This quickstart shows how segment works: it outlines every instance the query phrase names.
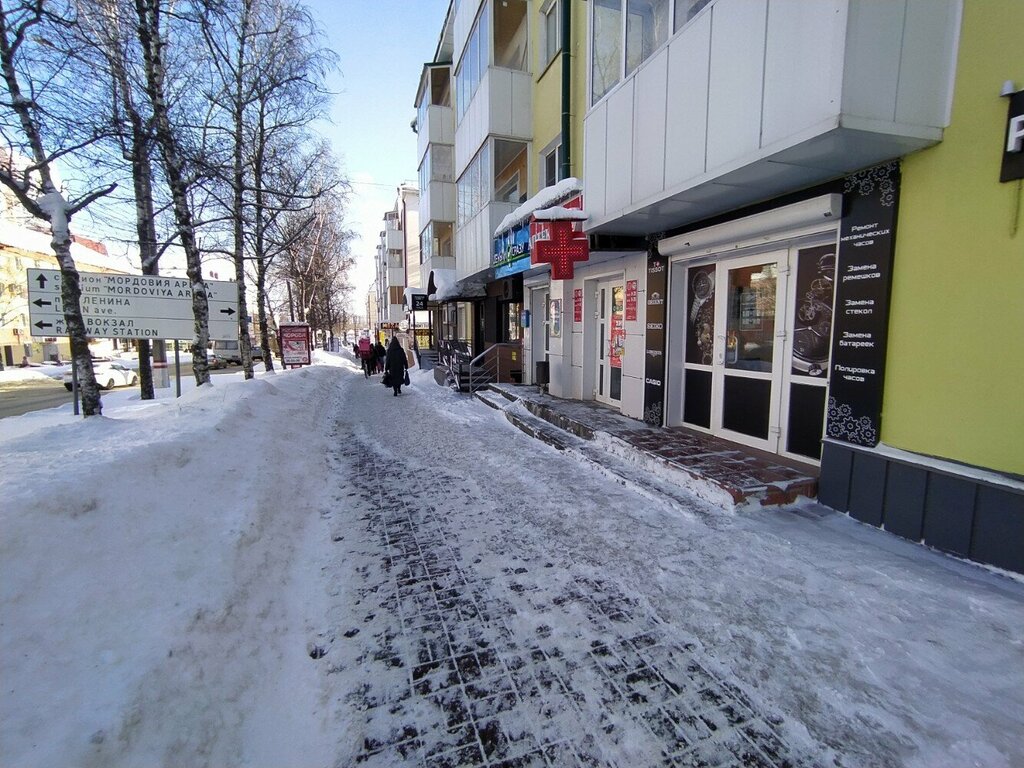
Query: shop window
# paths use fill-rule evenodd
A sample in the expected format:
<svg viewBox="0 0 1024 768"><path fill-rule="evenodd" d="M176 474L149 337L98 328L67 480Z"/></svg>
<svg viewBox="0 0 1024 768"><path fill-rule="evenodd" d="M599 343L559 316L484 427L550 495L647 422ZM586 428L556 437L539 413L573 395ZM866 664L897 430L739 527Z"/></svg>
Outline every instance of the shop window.
<svg viewBox="0 0 1024 768"><path fill-rule="evenodd" d="M594 0L593 5L591 40L592 61L591 66L591 79L592 85L591 102L596 104L619 80L622 73L622 0Z"/></svg>
<svg viewBox="0 0 1024 768"><path fill-rule="evenodd" d="M504 342L515 342L521 340L521 329L520 322L523 303L517 302L505 302L501 304L501 325L503 338L501 340Z"/></svg>
<svg viewBox="0 0 1024 768"><path fill-rule="evenodd" d="M627 0L626 57L626 74L631 73L659 47L667 40L669 23L669 7L668 0Z"/></svg>

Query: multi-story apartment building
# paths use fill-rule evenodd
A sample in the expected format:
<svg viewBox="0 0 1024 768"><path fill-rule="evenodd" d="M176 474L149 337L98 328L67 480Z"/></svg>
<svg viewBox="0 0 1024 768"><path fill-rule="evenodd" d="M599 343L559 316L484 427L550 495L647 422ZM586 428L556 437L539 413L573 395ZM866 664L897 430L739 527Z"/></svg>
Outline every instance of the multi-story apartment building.
<svg viewBox="0 0 1024 768"><path fill-rule="evenodd" d="M530 199L583 167L570 153L571 145L582 146L582 113L585 106L584 34L586 3L581 0L550 0L541 4L520 0L464 0L449 6L433 63L425 66L417 95L421 187L431 190L422 197L423 252L428 294L434 308L434 322L439 339L459 341L475 353L501 341L525 346L527 365L519 358L517 376L530 377L530 355L544 359L543 321L548 303L538 290L547 281L548 268L531 260L529 237ZM548 205L579 197L579 183L564 186L554 195L541 196ZM524 280L537 289L532 299L524 294ZM539 305L531 313L542 322L530 324L531 299ZM571 45L563 45L563 30Z"/></svg>
<svg viewBox="0 0 1024 768"><path fill-rule="evenodd" d="M377 249L376 272L376 330L393 328L406 319L405 292L407 287L418 287L420 282L419 206L419 191L415 186L403 184L398 187L394 208L384 214L384 226Z"/></svg>

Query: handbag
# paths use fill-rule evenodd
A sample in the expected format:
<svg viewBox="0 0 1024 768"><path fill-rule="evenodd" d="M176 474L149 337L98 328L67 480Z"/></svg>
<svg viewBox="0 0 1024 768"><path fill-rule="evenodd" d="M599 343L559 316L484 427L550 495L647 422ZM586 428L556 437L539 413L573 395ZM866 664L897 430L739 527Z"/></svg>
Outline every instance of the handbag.
<svg viewBox="0 0 1024 768"><path fill-rule="evenodd" d="M405 386L409 386L410 384L410 378L407 369L404 374L404 382L403 382Z"/></svg>
<svg viewBox="0 0 1024 768"><path fill-rule="evenodd" d="M384 386L391 386L390 372L385 370L381 381Z"/></svg>

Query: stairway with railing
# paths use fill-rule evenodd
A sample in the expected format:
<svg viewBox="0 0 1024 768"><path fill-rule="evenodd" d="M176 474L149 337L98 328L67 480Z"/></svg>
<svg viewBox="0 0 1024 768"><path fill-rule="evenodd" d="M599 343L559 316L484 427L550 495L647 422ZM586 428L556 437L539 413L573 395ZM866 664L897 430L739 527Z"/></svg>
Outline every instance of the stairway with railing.
<svg viewBox="0 0 1024 768"><path fill-rule="evenodd" d="M474 392L494 382L509 383L517 383L522 381L522 350L519 342L493 344L475 357L469 351L469 343L462 341L451 341L440 344L438 364L435 368L435 377L439 383L444 383L461 392ZM439 373L440 369L444 371L444 380Z"/></svg>

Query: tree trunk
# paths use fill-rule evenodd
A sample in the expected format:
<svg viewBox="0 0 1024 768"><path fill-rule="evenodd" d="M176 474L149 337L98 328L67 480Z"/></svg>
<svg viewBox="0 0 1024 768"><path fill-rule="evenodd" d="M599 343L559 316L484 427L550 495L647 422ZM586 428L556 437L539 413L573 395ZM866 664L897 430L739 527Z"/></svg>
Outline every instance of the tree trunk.
<svg viewBox="0 0 1024 768"><path fill-rule="evenodd" d="M165 44L160 31L160 0L135 0L138 22L137 30L145 64L146 78L146 91L153 110L154 136L160 151L172 199L174 215L181 244L186 256L186 272L190 281L195 334L191 347L193 370L197 386L211 382L207 352L209 340L209 311L208 298L202 275L201 257L196 240L194 222L188 195L189 191L183 169L184 165L170 117L165 95L165 69L164 54Z"/></svg>
<svg viewBox="0 0 1024 768"><path fill-rule="evenodd" d="M55 230L51 245L60 266L61 274L61 297L66 327L69 337L72 358L77 374L83 416L99 415L103 412L99 387L94 374L83 318L80 307L81 290L79 274L71 254L71 240L69 232L65 230Z"/></svg>

